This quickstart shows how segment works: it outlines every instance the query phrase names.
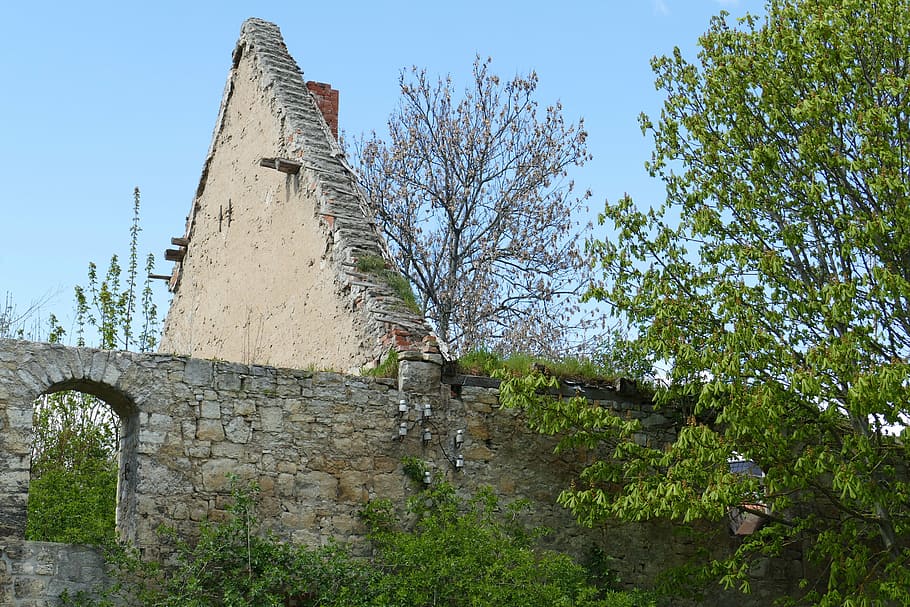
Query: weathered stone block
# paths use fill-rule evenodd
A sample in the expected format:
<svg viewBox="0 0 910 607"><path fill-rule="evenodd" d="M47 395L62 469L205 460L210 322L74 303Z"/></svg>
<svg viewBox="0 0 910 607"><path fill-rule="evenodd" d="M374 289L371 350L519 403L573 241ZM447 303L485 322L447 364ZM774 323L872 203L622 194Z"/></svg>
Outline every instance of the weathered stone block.
<svg viewBox="0 0 910 607"><path fill-rule="evenodd" d="M465 459L474 462L487 462L494 458L494 453L490 449L483 445L475 444L467 448L464 453Z"/></svg>
<svg viewBox="0 0 910 607"><path fill-rule="evenodd" d="M490 426L484 418L469 418L467 425L467 433L470 438L474 440L481 441L488 440L491 436L491 431Z"/></svg>
<svg viewBox="0 0 910 607"><path fill-rule="evenodd" d="M373 458L374 470L377 472L392 472L397 470L400 459L385 455L378 455Z"/></svg>
<svg viewBox="0 0 910 607"><path fill-rule="evenodd" d="M464 386L462 389L462 400L470 405L470 410L477 410L478 405L498 406L498 390L493 388L487 388L471 386ZM486 409L489 407L482 407Z"/></svg>
<svg viewBox="0 0 910 607"><path fill-rule="evenodd" d="M220 458L222 459L214 459L204 462L201 467L202 485L204 489L210 491L223 492L230 489L230 484L229 475L235 476L241 480L248 480L255 477L255 471L254 467L248 464L241 464L233 459Z"/></svg>
<svg viewBox="0 0 910 607"><path fill-rule="evenodd" d="M642 419L641 424L643 428L648 428L668 425L670 423L668 419L661 415L656 413L654 413Z"/></svg>
<svg viewBox="0 0 910 607"><path fill-rule="evenodd" d="M244 446L235 443L223 441L212 442L211 451L213 457L236 459L238 462L244 459Z"/></svg>
<svg viewBox="0 0 910 607"><path fill-rule="evenodd" d="M233 417L224 427L225 435L232 443L244 444L248 443L252 437L252 427L250 422L246 419L242 417Z"/></svg>
<svg viewBox="0 0 910 607"><path fill-rule="evenodd" d="M200 440L213 441L220 441L225 438L224 429L221 423L220 419L216 420L206 419L197 420L196 438Z"/></svg>
<svg viewBox="0 0 910 607"><path fill-rule="evenodd" d="M441 364L419 360L399 360L398 389L403 392L425 394L437 394L439 390L441 374Z"/></svg>
<svg viewBox="0 0 910 607"><path fill-rule="evenodd" d="M283 412L281 408L276 406L259 406L259 414L261 426L261 430L267 432L280 432L284 426L283 416Z"/></svg>
<svg viewBox="0 0 910 607"><path fill-rule="evenodd" d="M32 423L34 411L33 407L29 405L28 407L7 406L6 411L7 420L11 427L20 429L24 431L30 431L32 427Z"/></svg>
<svg viewBox="0 0 910 607"><path fill-rule="evenodd" d="M255 459L261 469L265 470L270 472L276 470L276 459L270 450L265 450L261 452L260 456Z"/></svg>
<svg viewBox="0 0 910 607"><path fill-rule="evenodd" d="M472 403L470 410L471 413L488 414L493 413L493 406L490 404L481 402Z"/></svg>
<svg viewBox="0 0 910 607"><path fill-rule="evenodd" d="M240 391L242 387L242 380L241 376L224 372L219 372L215 378L215 386L216 390Z"/></svg>
<svg viewBox="0 0 910 607"><path fill-rule="evenodd" d="M189 508L187 504L182 502L177 502L173 507L170 512L171 516L174 520L180 521L185 520L189 518Z"/></svg>
<svg viewBox="0 0 910 607"><path fill-rule="evenodd" d="M194 488L192 484L182 473L170 469L164 465L159 464L154 466L147 466L138 483L138 491L145 495L154 496L167 496L184 495L191 494Z"/></svg>
<svg viewBox="0 0 910 607"><path fill-rule="evenodd" d="M99 381L103 384L110 386L116 386L118 381L126 368L129 366L129 361L122 359L114 359L113 361L109 361Z"/></svg>
<svg viewBox="0 0 910 607"><path fill-rule="evenodd" d="M205 459L211 456L212 451L211 448L211 444L207 441L204 441L196 443L190 443L186 450L186 455L189 457L199 459Z"/></svg>
<svg viewBox="0 0 910 607"><path fill-rule="evenodd" d="M276 477L272 476L262 475L258 479L258 484L260 489L263 493L267 495L273 493L276 486Z"/></svg>
<svg viewBox="0 0 910 607"><path fill-rule="evenodd" d="M205 520L210 509L208 503L200 501L197 501L189 505L189 515L191 521L197 522Z"/></svg>
<svg viewBox="0 0 910 607"><path fill-rule="evenodd" d="M256 409L256 403L251 400L236 400L231 403L232 407L232 411L234 415L243 416L249 416L255 413Z"/></svg>
<svg viewBox="0 0 910 607"><path fill-rule="evenodd" d="M33 556L33 563L34 567L31 573L37 575L45 576L53 574L55 571L56 556L49 547L45 547Z"/></svg>
<svg viewBox="0 0 910 607"><path fill-rule="evenodd" d="M249 390L252 392L260 392L269 395L274 395L277 390L277 385L276 378L272 376L265 376L261 377L251 377L249 383Z"/></svg>
<svg viewBox="0 0 910 607"><path fill-rule="evenodd" d="M16 372L16 376L23 387L30 391L36 396L48 386L27 369L23 368L19 368Z"/></svg>
<svg viewBox="0 0 910 607"><path fill-rule="evenodd" d="M276 462L276 468L279 472L292 474L297 472L298 467L296 462L290 461L286 461L282 460Z"/></svg>
<svg viewBox="0 0 910 607"><path fill-rule="evenodd" d="M295 494L296 490L296 475L289 473L279 473L277 480L277 486L279 494L286 496L291 496Z"/></svg>
<svg viewBox="0 0 910 607"><path fill-rule="evenodd" d="M309 459L306 466L311 470L326 472L332 474L336 474L349 467L347 460L341 457L330 458L324 455L318 455Z"/></svg>
<svg viewBox="0 0 910 607"><path fill-rule="evenodd" d="M378 499L400 499L403 494L407 482L410 482L399 473L384 473L372 475L371 484L370 497Z"/></svg>
<svg viewBox="0 0 910 607"><path fill-rule="evenodd" d="M39 578L27 577L16 577L14 581L14 598L19 599L37 598L45 595L44 591L46 587L46 581Z"/></svg>
<svg viewBox="0 0 910 607"><path fill-rule="evenodd" d="M334 476L328 473L315 471L299 472L295 477L295 491L303 493L307 493L312 496L320 497L334 500L337 495L338 479Z"/></svg>
<svg viewBox="0 0 910 607"><path fill-rule="evenodd" d="M364 529L363 523L358 517L349 514L345 515L339 515L332 518L331 525L335 533L341 535L350 535L356 533L363 533Z"/></svg>
<svg viewBox="0 0 910 607"><path fill-rule="evenodd" d="M363 456L359 457L355 457L348 460L348 464L351 469L357 471L369 471L374 469L374 458L367 456Z"/></svg>
<svg viewBox="0 0 910 607"><path fill-rule="evenodd" d="M344 502L365 502L369 496L368 486L371 485L371 476L365 473L356 471L347 471L340 474L338 481L337 499Z"/></svg>
<svg viewBox="0 0 910 607"><path fill-rule="evenodd" d="M218 402L206 401L202 401L200 404L200 417L208 419L221 419L221 407Z"/></svg>

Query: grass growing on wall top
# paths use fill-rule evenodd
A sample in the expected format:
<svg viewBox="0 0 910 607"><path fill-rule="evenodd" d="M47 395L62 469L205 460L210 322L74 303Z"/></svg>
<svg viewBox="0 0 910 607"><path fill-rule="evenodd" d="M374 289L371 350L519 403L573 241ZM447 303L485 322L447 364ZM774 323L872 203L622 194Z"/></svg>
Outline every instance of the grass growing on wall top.
<svg viewBox="0 0 910 607"><path fill-rule="evenodd" d="M378 378L398 378L398 364L399 362L397 350L391 349L381 363L375 367L371 368L365 368L361 369L361 375Z"/></svg>
<svg viewBox="0 0 910 607"><path fill-rule="evenodd" d="M471 375L510 377L527 375L534 371L539 371L563 379L572 379L594 382L611 382L617 378L618 374L610 368L587 359L569 358L555 361L524 354L515 354L505 357L486 351L474 351L464 355L457 360L457 371L462 374Z"/></svg>
<svg viewBox="0 0 910 607"><path fill-rule="evenodd" d="M383 258L375 255L365 255L357 259L357 270L364 273L371 274L380 278L401 300L404 304L405 308L414 313L420 315L424 314L417 302L416 297L409 282L395 270L390 268Z"/></svg>

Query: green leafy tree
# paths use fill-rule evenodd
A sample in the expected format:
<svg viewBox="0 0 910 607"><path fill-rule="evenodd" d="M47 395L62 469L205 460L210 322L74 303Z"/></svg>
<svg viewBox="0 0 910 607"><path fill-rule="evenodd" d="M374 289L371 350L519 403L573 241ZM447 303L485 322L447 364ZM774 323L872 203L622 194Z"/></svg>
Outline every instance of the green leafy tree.
<svg viewBox="0 0 910 607"><path fill-rule="evenodd" d="M59 542L101 544L114 539L120 420L107 404L93 396L79 392L65 391L39 397L35 404L31 478L29 489L26 535L28 539ZM99 281L95 263L88 264L88 288L76 286L76 341L79 346L86 345L86 330L97 337L101 349L130 348L146 351L153 350L157 337L157 314L148 277L140 284L138 273L140 191L136 188L134 192L128 263L125 277L121 280L122 269L115 254L112 258L104 279ZM50 320L49 341L60 341L65 332L52 314ZM149 255L146 262L146 275L153 269L154 257Z"/></svg>
<svg viewBox="0 0 910 607"><path fill-rule="evenodd" d="M157 343L157 308L153 300L150 280L147 276L154 270L154 255L150 253L147 257L144 267L146 277L140 285L138 274L140 215L140 190L134 188L133 215L130 230L129 254L125 278L117 254L112 256L105 277L99 281L97 265L93 262L89 262L87 287L75 286L77 339L77 345L86 346L85 329L95 330L98 335L98 348L109 349L136 350L142 352L152 351Z"/></svg>
<svg viewBox="0 0 910 607"><path fill-rule="evenodd" d="M768 0L766 16L730 24L722 13L701 38L697 62L689 62L678 52L653 60L658 85L667 95L659 120L641 117L643 130L654 135L655 150L648 169L666 183L666 201L655 209L639 210L628 197L607 205L601 221L615 224L615 238L590 244L590 252L604 270L605 281L589 294L608 303L633 329L624 350L632 360L649 360L666 384L656 392L659 405L690 404L693 410L671 446L647 446L634 439L639 425L577 401L545 403L533 392L535 379L512 382L512 401L529 406L540 429L565 434L564 446L617 444L611 455L587 469L578 485L560 499L590 525L612 518L721 519L732 506L761 502L768 507L751 509L766 520L763 528L743 541L733 558L712 565L725 584L748 589L751 559L802 546L812 564L805 579L805 601L820 605L910 604L910 486L907 481L910 356L910 4L905 0ZM754 461L766 473L763 479L729 472L731 456Z"/></svg>

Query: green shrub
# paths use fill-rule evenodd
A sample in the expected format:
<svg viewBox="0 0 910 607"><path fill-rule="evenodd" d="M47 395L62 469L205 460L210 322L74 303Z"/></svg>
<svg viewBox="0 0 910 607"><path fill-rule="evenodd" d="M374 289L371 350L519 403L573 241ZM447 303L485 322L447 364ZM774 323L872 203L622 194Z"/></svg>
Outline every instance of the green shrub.
<svg viewBox="0 0 910 607"><path fill-rule="evenodd" d="M99 459L77 468L62 468L52 469L30 482L27 517L26 538L30 540L68 543L104 545L115 540L115 520L117 473L117 465L109 460Z"/></svg>
<svg viewBox="0 0 910 607"><path fill-rule="evenodd" d="M255 513L257 490L253 487L235 490L229 520L219 523L203 523L198 541L193 545L173 537L176 548L176 566L165 568L158 563L143 563L134 552L118 550L109 559L115 566L119 582L102 593L100 598L92 598L84 593L74 596L63 596L64 604L83 607L106 607L112 605L145 605L159 607L210 607L285 606L289 600L302 607L318 606L331 607L367 605L373 573L366 562L354 559L344 547L333 544L315 549L283 541L269 533L261 533Z"/></svg>
<svg viewBox="0 0 910 607"><path fill-rule="evenodd" d="M377 366L373 368L365 368L361 369L361 374L368 377L387 378L397 378L398 374L398 364L399 362L397 349L390 349L384 360Z"/></svg>
<svg viewBox="0 0 910 607"><path fill-rule="evenodd" d="M107 544L115 539L116 490L118 473L117 454L118 431L115 417L106 403L84 393L66 391L43 396L36 401L33 427L31 473L28 498L26 536L27 540L88 544Z"/></svg>
<svg viewBox="0 0 910 607"><path fill-rule="evenodd" d="M274 535L260 533L255 511L257 493L254 487L235 491L228 521L203 525L195 546L175 538L175 564L166 568L158 564L142 562L134 552L119 550L109 556L120 582L94 597L88 594L62 595L64 605L83 607L112 607L116 605L143 605L159 607L261 606L340 607L403 607L439 605L454 607L527 607L539 605L573 607L654 607L654 601L642 593L603 592L591 583L589 572L564 554L537 548L537 541L546 530L522 526L518 521L527 504L518 503L502 506L490 490L482 490L470 500L461 500L450 485L442 484L422 491L407 502L407 525L388 501L371 502L362 513L375 554L369 559L356 559L345 547L334 544L316 550L279 540Z"/></svg>
<svg viewBox="0 0 910 607"><path fill-rule="evenodd" d="M408 526L398 520L389 501L370 503L363 513L375 551L373 566L381 575L374 577L373 604L394 607L429 605L520 607L540 605L599 607L646 607L653 604L644 594L601 591L590 583L589 572L567 555L537 548L537 540L547 531L539 528L528 529L519 523L521 512L528 507L523 501L503 507L490 490L483 490L466 502L458 498L451 485L441 484L426 490L409 500L408 511L417 521Z"/></svg>

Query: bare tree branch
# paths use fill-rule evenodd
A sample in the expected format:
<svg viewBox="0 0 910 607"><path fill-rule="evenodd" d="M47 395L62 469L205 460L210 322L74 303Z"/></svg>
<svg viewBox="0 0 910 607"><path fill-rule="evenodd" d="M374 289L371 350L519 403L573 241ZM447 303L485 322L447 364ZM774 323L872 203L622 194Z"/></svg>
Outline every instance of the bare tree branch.
<svg viewBox="0 0 910 607"><path fill-rule="evenodd" d="M535 72L503 82L489 70L491 59L475 58L472 81L458 100L450 76L433 82L424 70L415 68L400 77L401 103L389 120L387 141L374 134L354 145L362 184L372 200L401 271L417 290L418 299L441 339L456 353L476 349L541 351L541 343L548 343L549 355L565 354L567 332L577 321L577 297L588 283L583 257L577 247L580 232L573 219L591 193L575 194L569 171L589 160L583 123L565 124L560 103L540 110L534 96L538 80ZM546 303L547 316L541 316L541 303Z"/></svg>

